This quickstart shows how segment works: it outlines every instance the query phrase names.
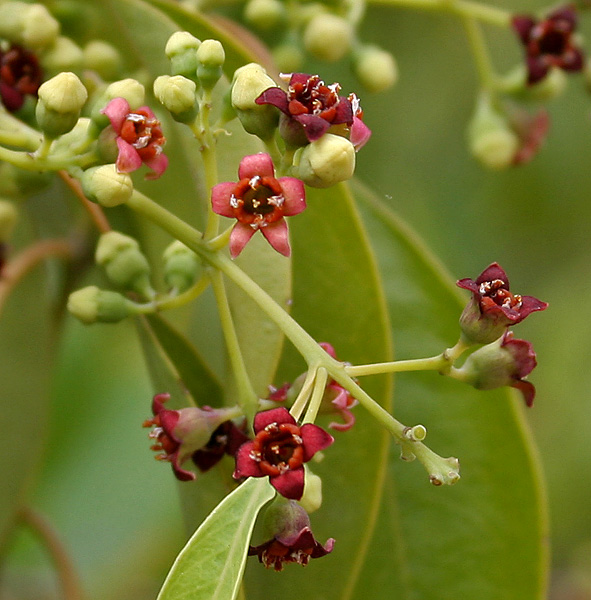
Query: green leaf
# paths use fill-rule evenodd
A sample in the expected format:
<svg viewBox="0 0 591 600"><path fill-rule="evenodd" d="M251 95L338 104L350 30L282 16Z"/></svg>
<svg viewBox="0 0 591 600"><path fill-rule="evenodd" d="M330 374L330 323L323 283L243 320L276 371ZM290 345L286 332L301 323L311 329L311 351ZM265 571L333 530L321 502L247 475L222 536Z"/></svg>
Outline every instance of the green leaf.
<svg viewBox="0 0 591 600"><path fill-rule="evenodd" d="M251 535L257 515L262 507L273 498L275 492L266 479L255 479L251 478L226 497L201 525L178 556L170 571L157 600L234 600L239 590Z"/></svg>
<svg viewBox="0 0 591 600"><path fill-rule="evenodd" d="M428 429L427 443L438 452L460 457L462 480L452 488L434 488L426 484L413 467L400 463L393 452L390 462L385 501L373 542L374 552L365 569L354 597L382 598L385 589L403 598L443 600L461 598L533 600L544 597L547 554L546 544L547 526L538 465L523 421L522 398L505 390L481 392L431 373L409 373L397 377L397 417L407 424L423 423ZM401 357L408 358L437 353L456 342L459 333L457 320L467 299L455 287L452 280L412 231L365 189L357 184L354 189L380 260L396 346ZM394 559L389 550L398 547Z"/></svg>
<svg viewBox="0 0 591 600"><path fill-rule="evenodd" d="M359 363L386 360L391 358L390 329L375 261L347 187L342 185L326 190L307 189L307 210L289 221L293 254L293 316L316 340L333 344L340 359ZM305 572L289 564L279 577L253 560L246 572L247 595L248 599L268 598L268 590L273 588L273 597L289 600L300 598L343 599L354 584L365 561L380 505L385 470L391 437L359 407L355 409L357 423L350 432L334 432L336 442L324 452L323 462L308 463L312 471L323 478L323 507L311 516L314 535L323 544L329 536L336 538L335 549L330 555L310 562ZM287 344L275 384L292 381L307 367L291 345ZM389 378L370 380L364 387L379 402L388 408L391 390ZM319 423L325 426L331 421L340 419L338 415L321 416Z"/></svg>

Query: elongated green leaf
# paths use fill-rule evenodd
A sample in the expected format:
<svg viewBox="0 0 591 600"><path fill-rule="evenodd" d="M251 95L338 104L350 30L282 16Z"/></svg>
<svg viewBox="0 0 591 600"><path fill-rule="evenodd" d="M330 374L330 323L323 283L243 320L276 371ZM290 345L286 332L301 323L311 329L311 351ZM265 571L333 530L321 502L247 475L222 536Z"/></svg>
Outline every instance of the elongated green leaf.
<svg viewBox="0 0 591 600"><path fill-rule="evenodd" d="M202 524L181 552L174 563L157 600L234 600L239 590L250 538L258 512L274 496L275 492L266 479L255 479L251 478L226 497Z"/></svg>
<svg viewBox="0 0 591 600"><path fill-rule="evenodd" d="M384 506L373 545L383 550L375 552L364 570L356 597L382 598L384 589L398 593L397 597L442 600L462 598L533 600L544 597L547 551L545 546L546 522L537 466L527 433L523 427L521 406L522 400L504 390L481 392L431 373L401 374L397 379L397 417L408 424L423 423L428 429L427 443L444 454L459 456L462 467L462 480L452 488L438 489L423 483L412 467L402 464L392 454ZM356 186L356 196L362 200L363 212L374 246L378 249L397 349L404 358L436 353L454 343L459 334L457 320L467 298L462 298L447 275L411 231L364 189ZM396 547L404 549L393 556L386 549ZM378 581L380 594L373 593Z"/></svg>
<svg viewBox="0 0 591 600"><path fill-rule="evenodd" d="M386 360L391 356L389 326L375 262L347 187L343 185L329 190L308 190L306 211L289 220L292 239L294 276L293 315L315 339L333 344L340 359L355 362ZM279 577L254 561L247 569L247 599L268 598L268 590L272 588L274 597L290 600L301 598L343 599L354 586L367 554L381 500L384 473L390 438L362 409L356 408L357 423L350 432L334 432L336 440L320 463L310 463L311 470L323 478L323 507L311 516L314 535L323 544L328 537L336 538L335 549L330 555L310 562L305 571L288 564ZM276 385L295 379L307 366L287 343ZM367 382L366 390L378 401L388 406L391 388L387 377ZM338 415L322 416L319 423L324 426L339 419Z"/></svg>

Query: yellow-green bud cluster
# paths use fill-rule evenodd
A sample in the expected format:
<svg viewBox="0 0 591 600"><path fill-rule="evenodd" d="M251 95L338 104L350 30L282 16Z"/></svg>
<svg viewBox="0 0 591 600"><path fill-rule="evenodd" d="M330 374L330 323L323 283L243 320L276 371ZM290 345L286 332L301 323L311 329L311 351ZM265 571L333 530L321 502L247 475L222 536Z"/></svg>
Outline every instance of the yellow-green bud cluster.
<svg viewBox="0 0 591 600"><path fill-rule="evenodd" d="M211 90L222 76L222 69L225 59L225 53L222 45L218 40L209 39L203 41L196 52L197 64L196 74L199 82L204 89Z"/></svg>
<svg viewBox="0 0 591 600"><path fill-rule="evenodd" d="M376 46L368 45L359 49L354 53L353 60L353 69L356 76L362 84L368 91L376 93L381 92L391 87L397 82L398 76L398 70L396 62L392 54Z"/></svg>
<svg viewBox="0 0 591 600"><path fill-rule="evenodd" d="M283 3L278 0L249 0L246 5L244 11L244 18L246 22L255 27L263 30L267 30L277 26L286 16L286 11Z"/></svg>
<svg viewBox="0 0 591 600"><path fill-rule="evenodd" d="M150 281L150 266L147 259L140 249L137 240L116 231L111 231L101 235L95 253L95 261L104 269L107 276L112 283L121 288L135 291L143 297L150 298L154 295Z"/></svg>
<svg viewBox="0 0 591 600"><path fill-rule="evenodd" d="M119 293L107 290L102 290L95 286L88 286L70 294L67 305L68 311L82 322L88 324L99 322L111 323L118 322L137 312L134 303L129 300Z"/></svg>
<svg viewBox="0 0 591 600"><path fill-rule="evenodd" d="M187 32L175 32L169 39L165 48L165 54L170 59L171 65L171 71L173 75L182 75L191 79L195 79L197 71L198 64L196 52L201 44L200 40L196 38Z"/></svg>
<svg viewBox="0 0 591 600"><path fill-rule="evenodd" d="M168 287L180 293L184 292L194 284L200 271L200 261L196 254L180 241L176 241L167 247L163 254L164 264L164 279Z"/></svg>
<svg viewBox="0 0 591 600"><path fill-rule="evenodd" d="M121 56L116 48L110 44L101 40L93 40L84 46L83 53L84 67L94 71L105 80L109 81L115 79L120 73L122 66Z"/></svg>
<svg viewBox="0 0 591 600"><path fill-rule="evenodd" d="M130 199L133 192L133 183L131 177L127 174L118 172L114 163L91 168L85 171L81 179L82 186L84 193L88 199L96 202L106 207L112 207L117 206L126 202Z"/></svg>
<svg viewBox="0 0 591 600"><path fill-rule="evenodd" d="M347 20L339 16L329 13L321 13L311 19L304 30L303 37L304 46L309 53L316 58L331 62L335 62L341 59L350 51L354 32L352 24Z"/></svg>
<svg viewBox="0 0 591 600"><path fill-rule="evenodd" d="M46 73L51 74L58 74L64 71L80 72L84 64L84 55L82 50L74 41L67 37L63 36L58 36L49 48L45 51L41 57L41 63Z"/></svg>
<svg viewBox="0 0 591 600"><path fill-rule="evenodd" d="M38 125L45 135L51 138L57 137L70 131L76 123L80 115L81 110L88 97L88 92L80 80L74 73L64 72L59 74L42 84L38 91L39 100L36 109L36 117Z"/></svg>
<svg viewBox="0 0 591 600"><path fill-rule="evenodd" d="M22 2L5 2L0 4L0 37L21 45L33 51L43 50L55 42L60 30L60 26L58 22L49 12L46 7L40 4L33 4Z"/></svg>
<svg viewBox="0 0 591 600"><path fill-rule="evenodd" d="M161 75L154 82L154 94L158 100L173 116L178 121L184 123L192 122L195 118L198 112L198 106L196 94L196 85L194 81L181 75L170 76L166 75Z"/></svg>

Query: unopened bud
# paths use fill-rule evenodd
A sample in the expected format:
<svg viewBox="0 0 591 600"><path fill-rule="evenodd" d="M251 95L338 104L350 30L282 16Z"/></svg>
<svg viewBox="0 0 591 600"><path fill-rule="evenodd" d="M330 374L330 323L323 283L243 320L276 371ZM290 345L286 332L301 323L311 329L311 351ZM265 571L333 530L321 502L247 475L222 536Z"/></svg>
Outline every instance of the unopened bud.
<svg viewBox="0 0 591 600"><path fill-rule="evenodd" d="M285 9L282 3L277 0L249 0L244 10L244 18L246 22L259 29L270 29L276 26L285 16Z"/></svg>
<svg viewBox="0 0 591 600"><path fill-rule="evenodd" d="M116 164L109 164L91 168L85 171L81 179L82 186L84 193L88 199L96 202L106 207L112 207L123 204L129 200L133 192L133 183L131 177L126 173L119 173L116 168Z"/></svg>
<svg viewBox="0 0 591 600"><path fill-rule="evenodd" d="M305 58L304 54L299 46L287 43L285 44L280 44L272 49L272 53L273 59L280 71L284 73L292 73L301 71Z"/></svg>
<svg viewBox="0 0 591 600"><path fill-rule="evenodd" d="M88 286L70 294L67 305L68 311L85 324L90 324L98 322L119 322L127 317L136 313L135 305L121 294L112 291L102 290L95 286Z"/></svg>
<svg viewBox="0 0 591 600"><path fill-rule="evenodd" d="M175 32L169 39L165 48L165 53L170 60L171 64L171 73L174 75L182 75L191 79L195 79L198 66L196 52L202 42L187 32Z"/></svg>
<svg viewBox="0 0 591 600"><path fill-rule="evenodd" d="M93 103L91 114L91 118L100 131L110 123L109 118L102 112L108 103L112 100L119 97L125 99L131 107L137 108L143 105L145 100L145 88L137 79L127 78L109 84Z"/></svg>
<svg viewBox="0 0 591 600"><path fill-rule="evenodd" d="M80 112L86 101L88 96L86 89L80 80L74 73L66 72L59 74L42 84L38 91L39 100L36 109L36 119L41 130L49 137L57 137L66 133L72 129L80 116Z"/></svg>
<svg viewBox="0 0 591 600"><path fill-rule="evenodd" d="M42 49L52 44L59 34L60 27L59 23L49 12L46 7L40 4L32 4L21 2L5 2L0 5L0 36L12 42L21 44L29 49L34 51Z"/></svg>
<svg viewBox="0 0 591 600"><path fill-rule="evenodd" d="M41 57L41 63L45 71L50 74L57 74L63 71L72 71L77 72L81 71L84 63L84 55L82 50L74 41L67 37L59 36Z"/></svg>
<svg viewBox="0 0 591 600"><path fill-rule="evenodd" d="M307 513L311 513L319 509L322 504L322 481L320 477L313 473L306 465L305 470L305 483L302 497L299 501L299 503Z"/></svg>
<svg viewBox="0 0 591 600"><path fill-rule="evenodd" d="M550 68L547 75L541 80L534 85L528 84L528 74L525 65L520 64L502 78L499 82L499 88L505 93L510 94L520 99L538 101L542 102L550 100L561 95L566 88L567 82L567 77L565 73L562 69L555 67Z"/></svg>
<svg viewBox="0 0 591 600"><path fill-rule="evenodd" d="M140 249L137 240L114 230L100 235L95 254L95 259L98 264L103 267L110 281L118 287L133 290L145 297L152 297L152 290L149 277L151 269L147 259Z"/></svg>
<svg viewBox="0 0 591 600"><path fill-rule="evenodd" d="M5 200L0 200L0 244L7 242L10 238L18 217L18 213L13 203Z"/></svg>
<svg viewBox="0 0 591 600"><path fill-rule="evenodd" d="M332 62L338 61L350 51L353 34L353 28L351 23L343 18L329 13L324 13L316 16L310 20L304 32L303 38L304 46L309 53L316 58Z"/></svg>
<svg viewBox="0 0 591 600"><path fill-rule="evenodd" d="M355 149L352 143L343 137L332 134L325 134L319 139L298 150L294 157L294 166L292 174L311 187L324 188L332 186L340 182L350 179L353 175L355 168Z"/></svg>
<svg viewBox="0 0 591 600"><path fill-rule="evenodd" d="M169 288L181 293L191 287L196 281L200 268L200 261L196 254L181 242L177 240L167 247L163 254L164 264L164 279Z"/></svg>
<svg viewBox="0 0 591 600"><path fill-rule="evenodd" d="M353 69L356 76L364 87L369 91L375 93L381 92L393 86L398 81L398 68L395 59L391 53L376 46L366 46L355 53L353 60Z"/></svg>
<svg viewBox="0 0 591 600"><path fill-rule="evenodd" d="M212 89L222 76L222 69L225 59L225 53L222 44L217 40L210 39L203 41L197 50L196 55L198 64L196 73L201 86L205 89Z"/></svg>
<svg viewBox="0 0 591 600"><path fill-rule="evenodd" d="M194 120L198 112L198 104L196 98L196 84L192 80L180 75L172 76L164 75L158 77L154 82L154 93L159 102L167 109L168 109L177 121L187 123Z"/></svg>
<svg viewBox="0 0 591 600"><path fill-rule="evenodd" d="M100 40L92 40L83 48L83 56L85 68L95 71L102 78L107 81L115 79L120 72L122 64L121 57L117 49L107 42Z"/></svg>
<svg viewBox="0 0 591 600"><path fill-rule="evenodd" d="M277 126L279 118L279 113L276 108L270 105L258 105L255 101L260 94L271 87L277 87L273 79L269 77L263 67L255 63L250 63L236 70L232 85L231 102L245 130L249 133L256 135L262 139L269 139Z"/></svg>
<svg viewBox="0 0 591 600"><path fill-rule="evenodd" d="M494 170L502 170L512 165L520 144L519 137L510 127L506 118L493 107L490 100L486 95L481 95L475 113L469 125L468 132L469 145L471 153L485 166Z"/></svg>

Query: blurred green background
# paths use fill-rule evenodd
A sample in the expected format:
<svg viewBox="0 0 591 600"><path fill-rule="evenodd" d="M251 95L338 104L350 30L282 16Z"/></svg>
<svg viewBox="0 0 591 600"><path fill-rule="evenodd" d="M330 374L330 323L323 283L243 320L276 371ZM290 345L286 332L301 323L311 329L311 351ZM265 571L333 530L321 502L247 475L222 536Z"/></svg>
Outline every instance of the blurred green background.
<svg viewBox="0 0 591 600"><path fill-rule="evenodd" d="M514 291L532 295L550 303L549 310L520 324L518 336L533 341L540 364L531 377L538 390L536 405L525 414L538 447L548 488L553 563L551 600L591 599L591 452L586 424L591 422L591 371L585 372L585 357L591 358L591 327L583 309L591 295L591 205L588 198L591 187L591 99L581 75L570 76L567 92L548 106L553 123L546 144L530 164L501 173L486 172L468 155L465 132L479 88L463 29L455 17L370 6L362 28L363 37L391 50L399 63L400 79L395 88L379 96L360 93L367 124L374 130L371 141L358 156L357 175L417 230L457 278L477 276L491 261L497 261L508 271ZM52 384L53 409L40 482L34 487L32 504L60 531L92 598L153 598L174 554L185 539L173 476L152 458L141 422L147 417L151 392L132 326L84 328L67 316L67 330L58 350L57 373ZM55 584L46 558L26 532L16 538L0 598L55 598ZM521 60L521 51L510 34L487 28L495 61L501 71ZM347 92L357 87L346 67L318 65L328 80L339 80ZM522 2L518 8L506 1L503 7L523 12L539 8L542 4ZM591 16L583 15L581 33L591 40ZM23 595L10 595L18 587Z"/></svg>

